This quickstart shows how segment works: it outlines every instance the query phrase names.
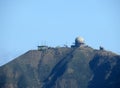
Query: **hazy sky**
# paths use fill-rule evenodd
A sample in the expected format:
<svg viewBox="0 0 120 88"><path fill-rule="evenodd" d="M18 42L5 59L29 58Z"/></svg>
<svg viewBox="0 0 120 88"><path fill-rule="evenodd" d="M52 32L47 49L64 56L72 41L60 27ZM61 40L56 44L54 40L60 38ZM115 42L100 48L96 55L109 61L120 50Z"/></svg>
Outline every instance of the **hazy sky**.
<svg viewBox="0 0 120 88"><path fill-rule="evenodd" d="M51 46L63 46L64 44L71 45L74 41L75 37L80 35L81 36L85 39L86 44L87 44L92 47L98 49L100 45L104 47L107 50L113 51L119 54L120 54L120 46L119 48L120 42L120 0L0 0L0 65L24 53L29 50L33 49L37 49L36 45L45 44Z"/></svg>

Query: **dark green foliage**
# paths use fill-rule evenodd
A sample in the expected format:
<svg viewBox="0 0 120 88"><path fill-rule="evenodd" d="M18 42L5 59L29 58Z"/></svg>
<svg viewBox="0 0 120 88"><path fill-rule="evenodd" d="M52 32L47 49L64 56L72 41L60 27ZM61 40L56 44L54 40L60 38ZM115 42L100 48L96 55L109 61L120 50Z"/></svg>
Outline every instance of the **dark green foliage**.
<svg viewBox="0 0 120 88"><path fill-rule="evenodd" d="M94 75L93 79L89 82L89 84L88 88L120 88L120 74L119 76L120 72L120 56L114 56L116 57L112 56L112 57L108 55L108 56L101 55L103 56L96 55L90 63L91 70L92 70Z"/></svg>
<svg viewBox="0 0 120 88"><path fill-rule="evenodd" d="M6 76L4 75L0 75L0 88L4 87L4 86L6 82Z"/></svg>
<svg viewBox="0 0 120 88"><path fill-rule="evenodd" d="M27 83L25 82L27 82L24 75L21 75L18 79L18 84L17 82L18 88L27 88Z"/></svg>

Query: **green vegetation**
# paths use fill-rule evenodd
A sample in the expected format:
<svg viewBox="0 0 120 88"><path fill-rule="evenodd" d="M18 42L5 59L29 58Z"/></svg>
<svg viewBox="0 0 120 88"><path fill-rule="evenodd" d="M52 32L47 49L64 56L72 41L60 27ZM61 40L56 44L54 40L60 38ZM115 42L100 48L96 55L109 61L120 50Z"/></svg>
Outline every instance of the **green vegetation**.
<svg viewBox="0 0 120 88"><path fill-rule="evenodd" d="M116 78L120 78L119 73L120 75L120 56L107 51L95 50L87 46L83 46L83 47L76 48L74 47L70 48L66 47L53 48L49 48L43 51L33 50L27 52L9 63L5 65L0 68L0 88L101 88L120 88L119 83L120 85L120 80ZM94 75L94 76L91 80L92 75ZM101 86L97 85L101 83ZM109 84L107 85L104 84ZM108 86L106 87L103 86Z"/></svg>

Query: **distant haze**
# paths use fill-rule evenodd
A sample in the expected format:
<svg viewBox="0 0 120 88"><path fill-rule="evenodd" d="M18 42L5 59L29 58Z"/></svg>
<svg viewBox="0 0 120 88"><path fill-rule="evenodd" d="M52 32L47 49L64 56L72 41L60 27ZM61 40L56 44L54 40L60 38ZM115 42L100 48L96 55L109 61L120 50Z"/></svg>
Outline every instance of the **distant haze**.
<svg viewBox="0 0 120 88"><path fill-rule="evenodd" d="M1 65L16 57L25 52L31 49L37 49L37 47L35 46L41 45L56 46L62 46L66 44L70 46L74 41L74 40L77 36L81 36L85 39L85 43L88 45L98 49L100 45L101 46L102 46L106 49L117 53L120 54L120 46L119 48L120 42L120 11L120 1L118 0L18 0L0 0L0 65Z"/></svg>

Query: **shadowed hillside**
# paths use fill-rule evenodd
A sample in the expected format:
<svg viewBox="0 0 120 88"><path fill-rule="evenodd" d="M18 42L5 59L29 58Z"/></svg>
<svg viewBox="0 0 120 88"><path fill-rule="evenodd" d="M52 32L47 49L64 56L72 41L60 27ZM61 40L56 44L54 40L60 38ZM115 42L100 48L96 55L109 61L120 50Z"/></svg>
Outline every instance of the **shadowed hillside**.
<svg viewBox="0 0 120 88"><path fill-rule="evenodd" d="M93 73L93 77L91 81L89 83L89 88L120 88L120 56L114 55L108 52L107 52L101 51L103 52L97 52L94 57L93 60L90 61L90 67Z"/></svg>
<svg viewBox="0 0 120 88"><path fill-rule="evenodd" d="M120 75L119 77L120 71L120 56L117 55L113 53L103 50L95 50L90 47L86 46L81 46L83 47L71 47L73 48L66 47L52 48L48 48L44 50L31 50L29 51L17 58L5 65L0 68L0 88L120 88L119 83L120 85Z"/></svg>

